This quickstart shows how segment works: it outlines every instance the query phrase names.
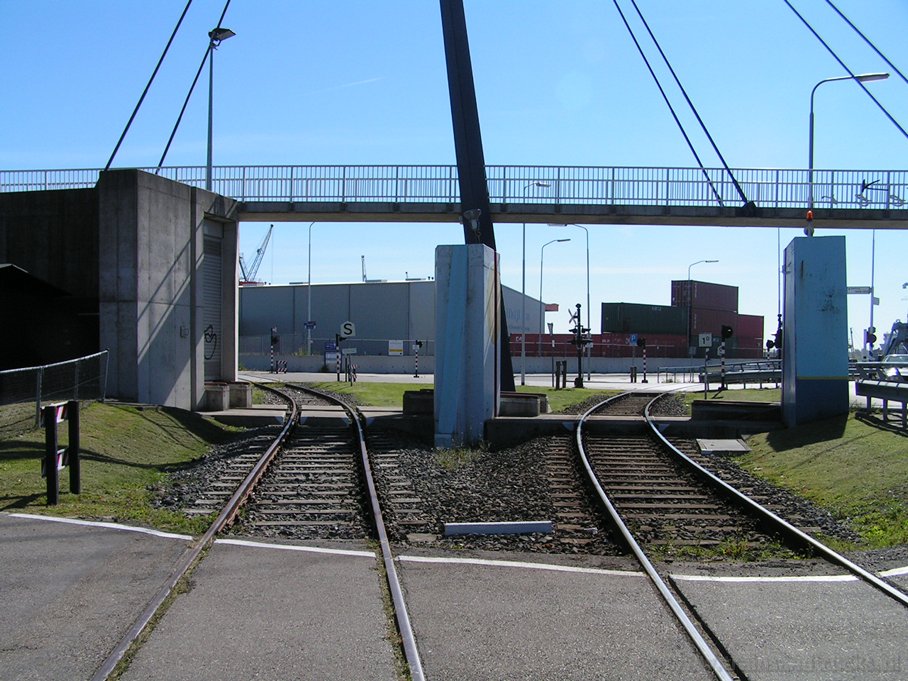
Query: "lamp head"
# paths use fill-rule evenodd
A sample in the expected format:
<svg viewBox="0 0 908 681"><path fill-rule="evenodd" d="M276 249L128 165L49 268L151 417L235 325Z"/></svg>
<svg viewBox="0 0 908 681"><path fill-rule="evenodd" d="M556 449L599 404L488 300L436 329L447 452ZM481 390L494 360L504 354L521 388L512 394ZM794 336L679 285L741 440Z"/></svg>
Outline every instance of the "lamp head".
<svg viewBox="0 0 908 681"><path fill-rule="evenodd" d="M216 47L224 40L228 39L237 35L230 28L218 27L209 32L210 41L213 46Z"/></svg>
<svg viewBox="0 0 908 681"><path fill-rule="evenodd" d="M875 72L877 73L859 74L854 77L856 81L862 82L866 82L880 80L884 80L889 78L890 74L886 72Z"/></svg>

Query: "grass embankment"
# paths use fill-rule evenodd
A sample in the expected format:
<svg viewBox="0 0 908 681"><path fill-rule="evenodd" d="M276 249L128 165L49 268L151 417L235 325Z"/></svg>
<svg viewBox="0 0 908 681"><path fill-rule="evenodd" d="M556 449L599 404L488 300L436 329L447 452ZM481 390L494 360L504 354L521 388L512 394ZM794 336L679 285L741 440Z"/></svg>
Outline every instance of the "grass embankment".
<svg viewBox="0 0 908 681"><path fill-rule="evenodd" d="M753 473L800 495L829 510L836 517L845 521L866 540L871 548L908 544L908 439L904 434L882 427L878 417L853 412L846 418L832 419L774 432L754 435L747 441L753 451L738 460L741 465Z"/></svg>
<svg viewBox="0 0 908 681"><path fill-rule="evenodd" d="M113 404L83 403L81 413L81 495L69 493L69 469L61 470L59 505L46 506L46 483L40 475L40 461L44 454L44 430L31 430L24 434L0 441L0 510L44 513L62 516L144 524L166 530L197 534L207 527L207 519L185 517L181 514L153 507L151 487L162 482L169 473L204 455L212 446L236 438L237 431L189 412L161 407L142 407ZM58 426L61 448L67 444L67 422Z"/></svg>

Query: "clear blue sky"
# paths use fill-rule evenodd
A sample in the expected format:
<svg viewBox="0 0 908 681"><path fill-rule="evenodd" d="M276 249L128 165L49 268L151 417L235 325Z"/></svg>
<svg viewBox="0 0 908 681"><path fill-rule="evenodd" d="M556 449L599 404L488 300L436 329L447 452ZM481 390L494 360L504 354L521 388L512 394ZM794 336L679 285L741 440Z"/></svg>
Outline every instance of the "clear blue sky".
<svg viewBox="0 0 908 681"><path fill-rule="evenodd" d="M455 159L438 2L434 0L233 0L223 24L238 33L216 52L214 164L451 164ZM604 0L465 0L486 161L492 164L692 166L696 165L610 2ZM0 169L104 167L184 5L184 0L0 1L0 41L6 60L0 75ZM637 0L730 166L806 168L809 94L819 79L846 74L781 0ZM598 332L600 301L670 304L670 280L686 278L688 264L706 258L721 262L694 266L693 277L740 287L740 312L765 315L767 332L775 329L779 235L783 248L801 230L590 226L592 321ZM432 275L434 246L463 240L459 225L324 224L313 227L313 282L359 281L363 254L370 279L396 279ZM853 82L825 84L816 94L816 168L905 169L908 142ZM156 165L223 5L222 0L195 0L154 86L115 161L116 167ZM558 331L568 330L568 309L586 300L585 239L582 229L527 226L527 293L538 296L540 246L547 241L568 235L573 241L545 249L544 299L561 304L562 313L548 315ZM876 327L883 331L908 310L908 235L903 231L876 231ZM901 0L837 0L836 5L903 71L908 70L908 4ZM820 0L791 0L855 72L887 71L889 67ZM258 277L273 283L307 280L307 224L278 224ZM207 113L206 68L165 164L205 165ZM847 235L848 285L871 284L871 231L824 232ZM521 226L500 224L496 229L505 285L521 289ZM904 128L908 128L908 85L894 77L868 85ZM707 166L719 165L673 85L667 89ZM867 296L850 296L849 322L857 342L870 314ZM251 259L268 225L243 224L240 249ZM620 0L628 15L634 12L628 0Z"/></svg>

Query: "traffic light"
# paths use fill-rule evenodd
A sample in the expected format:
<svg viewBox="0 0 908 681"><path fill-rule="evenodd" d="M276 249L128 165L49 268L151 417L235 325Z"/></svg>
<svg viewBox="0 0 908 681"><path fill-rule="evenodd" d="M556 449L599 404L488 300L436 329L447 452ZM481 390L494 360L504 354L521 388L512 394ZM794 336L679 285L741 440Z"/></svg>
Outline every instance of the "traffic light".
<svg viewBox="0 0 908 681"><path fill-rule="evenodd" d="M733 329L731 326L723 325L721 327L721 337L723 340L733 337Z"/></svg>
<svg viewBox="0 0 908 681"><path fill-rule="evenodd" d="M277 331L277 327L272 327L271 332L271 344L272 346L277 345L279 341L279 337Z"/></svg>
<svg viewBox="0 0 908 681"><path fill-rule="evenodd" d="M767 351L772 350L775 346L775 342L772 340L767 340L765 344L766 346Z"/></svg>
<svg viewBox="0 0 908 681"><path fill-rule="evenodd" d="M872 346L876 343L877 339L875 333L875 328L871 327L865 331L865 343Z"/></svg>
<svg viewBox="0 0 908 681"><path fill-rule="evenodd" d="M646 338L641 336L642 337L638 337L637 342L637 347L645 348L646 346Z"/></svg>

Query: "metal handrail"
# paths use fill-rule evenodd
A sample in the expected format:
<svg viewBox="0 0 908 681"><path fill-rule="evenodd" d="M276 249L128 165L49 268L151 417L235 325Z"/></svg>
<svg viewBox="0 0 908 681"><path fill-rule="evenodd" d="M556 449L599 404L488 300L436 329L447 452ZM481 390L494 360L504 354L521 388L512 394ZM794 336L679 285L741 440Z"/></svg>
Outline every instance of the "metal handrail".
<svg viewBox="0 0 908 681"><path fill-rule="evenodd" d="M488 165L486 171L492 204L562 205L566 204L711 207L740 205L732 175L755 206L763 208L800 208L806 206L810 185L807 169L732 169L730 174L723 168L648 167ZM459 186L455 165L232 165L212 167L212 190L244 202L332 202L459 203ZM908 170L857 169L853 170L813 170L814 205L818 208L859 208L869 210L908 210ZM0 193L95 187L101 169L58 169L54 170L0 170ZM194 186L205 187L205 166L176 166L138 169ZM527 183L539 183L537 192L523 193Z"/></svg>

